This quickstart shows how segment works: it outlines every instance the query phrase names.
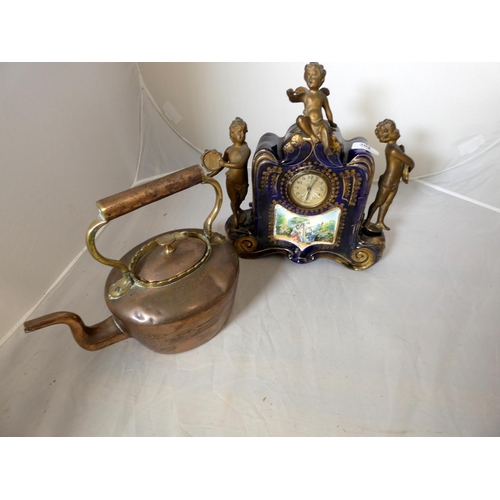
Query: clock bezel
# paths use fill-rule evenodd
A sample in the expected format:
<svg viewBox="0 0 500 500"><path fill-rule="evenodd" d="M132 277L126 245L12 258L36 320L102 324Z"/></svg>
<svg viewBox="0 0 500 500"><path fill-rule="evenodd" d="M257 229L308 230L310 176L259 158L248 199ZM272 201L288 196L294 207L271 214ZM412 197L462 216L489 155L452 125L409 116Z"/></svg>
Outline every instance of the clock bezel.
<svg viewBox="0 0 500 500"><path fill-rule="evenodd" d="M308 170L296 173L290 180L288 183L287 194L288 198L292 204L302 209L307 210L313 210L325 205L331 197L332 191L332 183L328 176L321 172L316 170L312 170L308 169ZM327 191L323 198L320 202L313 205L306 205L297 200L292 191L293 186L299 179L306 175L313 175L319 177L323 179L327 187Z"/></svg>

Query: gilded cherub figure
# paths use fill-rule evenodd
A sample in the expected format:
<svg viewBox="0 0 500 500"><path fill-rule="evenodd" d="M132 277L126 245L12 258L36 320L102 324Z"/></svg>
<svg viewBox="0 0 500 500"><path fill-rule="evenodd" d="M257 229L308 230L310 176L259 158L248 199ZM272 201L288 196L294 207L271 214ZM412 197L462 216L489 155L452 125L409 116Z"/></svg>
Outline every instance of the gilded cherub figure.
<svg viewBox="0 0 500 500"><path fill-rule="evenodd" d="M237 117L231 124L229 129L230 133L230 138L233 144L227 148L222 158L219 162L220 168L227 168L226 179L226 188L230 201L233 214L232 221L233 226L236 227L245 222L245 213L241 206L248 192L248 162L251 152L246 142L247 125L241 118Z"/></svg>
<svg viewBox="0 0 500 500"><path fill-rule="evenodd" d="M309 88L300 87L295 90L291 89L287 90L288 99L292 102L304 102L304 114L298 117L296 122L301 131L305 133L311 140L313 144L322 143L326 154L331 154L330 142L329 138L330 132L328 124L334 129L338 126L333 121L332 113L328 101L329 90L325 88L320 88L324 83L326 75L326 71L323 66L316 62L311 62L305 66L304 78ZM323 119L323 108L325 111L328 123Z"/></svg>
<svg viewBox="0 0 500 500"><path fill-rule="evenodd" d="M413 160L405 154L404 146L398 146L396 142L400 139L400 134L393 120L386 119L378 124L376 128L375 133L380 142L387 144L385 152L387 166L385 171L379 180L379 186L376 198L369 208L368 215L364 225L367 229L372 231L391 230L385 225L384 220L388 210L396 195L401 178L407 185L409 181L409 173L413 170L415 165ZM377 209L379 210L377 222L373 225L370 221Z"/></svg>

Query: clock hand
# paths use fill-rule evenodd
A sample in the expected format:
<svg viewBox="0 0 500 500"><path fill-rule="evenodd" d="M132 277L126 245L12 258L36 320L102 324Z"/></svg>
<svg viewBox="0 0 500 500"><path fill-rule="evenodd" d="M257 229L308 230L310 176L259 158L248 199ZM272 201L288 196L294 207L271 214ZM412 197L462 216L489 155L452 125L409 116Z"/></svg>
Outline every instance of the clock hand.
<svg viewBox="0 0 500 500"><path fill-rule="evenodd" d="M318 177L316 177L312 183L307 189L307 194L305 200L306 201L308 201L310 195L313 187L318 180Z"/></svg>
<svg viewBox="0 0 500 500"><path fill-rule="evenodd" d="M309 197L311 193L312 186L311 185L308 189L307 187L307 194L304 201L308 201Z"/></svg>
<svg viewBox="0 0 500 500"><path fill-rule="evenodd" d="M318 180L318 178L317 176L309 187L308 190L311 190L314 185Z"/></svg>

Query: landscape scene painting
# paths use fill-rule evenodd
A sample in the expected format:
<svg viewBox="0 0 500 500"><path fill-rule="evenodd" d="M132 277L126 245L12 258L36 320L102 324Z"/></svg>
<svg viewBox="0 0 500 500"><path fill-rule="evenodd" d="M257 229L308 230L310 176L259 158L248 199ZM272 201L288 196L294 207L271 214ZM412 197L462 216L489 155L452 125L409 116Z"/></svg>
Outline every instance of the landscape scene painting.
<svg viewBox="0 0 500 500"><path fill-rule="evenodd" d="M275 239L291 242L302 249L315 244L334 244L337 234L341 210L337 208L318 216L306 216L295 214L280 205L275 205L274 234Z"/></svg>

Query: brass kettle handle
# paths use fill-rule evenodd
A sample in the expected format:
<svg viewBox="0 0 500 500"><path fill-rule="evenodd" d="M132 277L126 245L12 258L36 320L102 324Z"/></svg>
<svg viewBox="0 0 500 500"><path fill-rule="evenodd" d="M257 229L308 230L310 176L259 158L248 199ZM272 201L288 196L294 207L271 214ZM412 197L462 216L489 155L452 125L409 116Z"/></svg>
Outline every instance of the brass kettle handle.
<svg viewBox="0 0 500 500"><path fill-rule="evenodd" d="M123 274L122 279L113 286L109 293L116 298L124 294L134 284L129 267L120 261L106 258L99 253L95 244L95 238L99 230L112 220L132 212L139 208L143 207L201 183L211 184L216 192L216 201L214 207L206 219L203 227L205 235L209 241L218 241L218 235L212 235L212 225L222 206L222 189L216 180L206 175L201 165L195 165L179 171L103 199L98 201L99 216L91 223L86 234L86 243L88 251L96 260L105 265L118 268Z"/></svg>

